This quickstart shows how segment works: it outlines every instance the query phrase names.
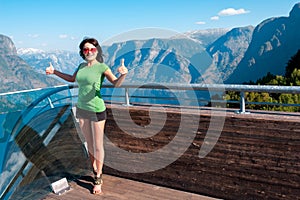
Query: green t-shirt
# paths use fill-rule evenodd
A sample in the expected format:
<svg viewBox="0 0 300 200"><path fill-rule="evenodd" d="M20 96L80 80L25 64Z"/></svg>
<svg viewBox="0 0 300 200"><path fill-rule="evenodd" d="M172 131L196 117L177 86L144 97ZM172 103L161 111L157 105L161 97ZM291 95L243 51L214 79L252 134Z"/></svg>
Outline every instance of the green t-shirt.
<svg viewBox="0 0 300 200"><path fill-rule="evenodd" d="M82 109L95 112L101 112L105 110L106 108L103 100L100 93L102 83L105 77L104 72L109 68L106 64L102 63L98 63L88 67L86 63L81 63L83 64L80 64L77 70L76 80L78 84L79 91L78 92L78 99L77 106L81 109Z"/></svg>

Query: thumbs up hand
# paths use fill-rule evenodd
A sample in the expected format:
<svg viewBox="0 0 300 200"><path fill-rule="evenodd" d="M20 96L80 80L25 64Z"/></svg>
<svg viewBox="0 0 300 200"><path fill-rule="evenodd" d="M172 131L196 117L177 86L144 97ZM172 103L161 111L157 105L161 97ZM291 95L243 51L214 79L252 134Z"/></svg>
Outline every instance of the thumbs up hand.
<svg viewBox="0 0 300 200"><path fill-rule="evenodd" d="M118 67L118 72L122 75L124 75L128 73L128 70L124 64L124 59L121 59L121 64L119 68Z"/></svg>
<svg viewBox="0 0 300 200"><path fill-rule="evenodd" d="M54 74L54 66L53 68L51 61L49 64L49 67L46 68L46 73L47 75L52 74Z"/></svg>

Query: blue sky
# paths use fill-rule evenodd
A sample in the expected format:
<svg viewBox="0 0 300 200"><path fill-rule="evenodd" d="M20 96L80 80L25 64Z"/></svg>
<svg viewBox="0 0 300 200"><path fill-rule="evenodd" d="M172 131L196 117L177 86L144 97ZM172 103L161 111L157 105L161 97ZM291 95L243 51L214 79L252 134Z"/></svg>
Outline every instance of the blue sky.
<svg viewBox="0 0 300 200"><path fill-rule="evenodd" d="M137 30L148 30L148 28L156 28L148 33L154 37L158 37L161 35L155 29L170 31L170 33L182 33L194 30L200 30L214 28L230 28L251 25L255 26L267 18L274 17L287 16L294 5L300 1L292 0L251 0L247 1L237 0L187 0L183 1L165 0L145 0L135 1L131 0L123 1L105 0L107 1L97 0L80 1L72 0L0 0L0 34L11 37L17 48L36 48L46 50L50 50L54 49L78 51L78 45L84 36L89 36L97 38L101 44L102 43L125 33L133 33Z"/></svg>

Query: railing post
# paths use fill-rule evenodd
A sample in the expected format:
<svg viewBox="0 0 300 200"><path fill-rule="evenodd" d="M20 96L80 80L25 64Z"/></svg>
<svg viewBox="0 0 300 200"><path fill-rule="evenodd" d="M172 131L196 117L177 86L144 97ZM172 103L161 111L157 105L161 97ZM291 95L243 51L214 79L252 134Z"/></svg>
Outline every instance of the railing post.
<svg viewBox="0 0 300 200"><path fill-rule="evenodd" d="M125 88L125 106L130 106L129 97L129 88Z"/></svg>
<svg viewBox="0 0 300 200"><path fill-rule="evenodd" d="M47 96L48 103L49 101L50 108L54 108L54 106L50 98L48 97Z"/></svg>
<svg viewBox="0 0 300 200"><path fill-rule="evenodd" d="M250 114L250 112L246 112L245 107L245 95L243 91L241 91L240 94L240 110L236 112L239 114Z"/></svg>

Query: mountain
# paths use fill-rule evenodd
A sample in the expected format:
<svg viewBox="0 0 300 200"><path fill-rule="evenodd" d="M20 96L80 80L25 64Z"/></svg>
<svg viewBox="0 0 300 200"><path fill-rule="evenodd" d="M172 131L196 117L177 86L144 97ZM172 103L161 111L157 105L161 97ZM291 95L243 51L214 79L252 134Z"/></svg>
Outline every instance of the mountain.
<svg viewBox="0 0 300 200"><path fill-rule="evenodd" d="M104 60L114 71L118 67L120 58L124 56L126 65L129 69L128 79L131 82L174 82L188 83L201 82L200 74L204 72L211 63L211 56L205 50L206 46L228 31L228 29L210 29L206 30L193 31L178 35L168 39L135 40L123 42L115 43L110 46L103 46ZM66 73L73 73L82 59L77 52L58 51L46 52L41 50L29 48L30 49L18 49L17 53L22 58L31 66L38 71L43 73L46 66L51 62L55 68ZM150 72L146 76L145 72Z"/></svg>
<svg viewBox="0 0 300 200"><path fill-rule="evenodd" d="M46 67L49 66L49 62L53 63L52 64L57 70L62 71L66 73L72 74L81 62L83 61L78 52L64 51L54 50L56 51L51 51L47 52L42 50L30 48L21 48L17 50L17 54L23 59L32 67L36 70L41 73L44 73Z"/></svg>
<svg viewBox="0 0 300 200"><path fill-rule="evenodd" d="M129 70L126 80L132 83L159 82L178 83L190 83L199 82L200 74L205 71L211 62L211 58L199 41L188 38L175 38L171 39L159 39L139 40L135 40L118 43L116 43L108 47L103 48L106 62L114 71L119 65L121 57L125 59L125 64Z"/></svg>
<svg viewBox="0 0 300 200"><path fill-rule="evenodd" d="M190 31L183 34L184 35L190 38L192 38L200 42L205 48L210 45L216 40L225 34L232 29L224 28L215 28L217 29L212 29L198 30ZM175 36L175 38L178 37L180 37L180 34L179 36Z"/></svg>
<svg viewBox="0 0 300 200"><path fill-rule="evenodd" d="M226 83L240 83L254 81L264 76L269 72L276 75L284 75L285 71L285 67L290 58L297 53L298 49L300 49L300 35L298 32L298 27L300 27L300 3L296 3L287 17L276 17L264 20L264 21L255 27L251 41L247 50L243 58L236 68L236 69L226 81Z"/></svg>
<svg viewBox="0 0 300 200"><path fill-rule="evenodd" d="M286 64L291 57L296 53L300 46L300 36L297 32L300 24L300 13L299 4L295 4L288 17L277 17L266 19L256 26L237 27L232 29L212 29L192 31L177 35L168 39L134 40L116 43L109 46L103 46L104 60L112 69L116 74L116 69L119 65L121 58L125 58L125 64L129 69L129 73L126 81L133 83L158 82L179 83L200 83L204 81L208 83L241 83L249 81L255 81L270 72L277 75L283 75ZM41 52L31 49L30 52L23 50L17 51L23 59L36 69L43 71L51 60L56 69L69 73L73 73L75 69L81 61L77 52Z"/></svg>
<svg viewBox="0 0 300 200"><path fill-rule="evenodd" d="M61 84L57 80L47 76L44 74L39 73L31 67L21 58L17 55L17 51L15 46L10 38L4 35L0 35L0 78L1 80L0 93L16 91L37 88L41 88Z"/></svg>
<svg viewBox="0 0 300 200"><path fill-rule="evenodd" d="M221 83L229 77L236 68L239 63L242 59L245 53L248 48L251 41L254 28L253 26L244 27L234 28L223 35L211 44L207 46L206 51L211 55L212 59L212 64L207 70L203 76L207 82L213 82L211 80L221 79L217 82Z"/></svg>
<svg viewBox="0 0 300 200"><path fill-rule="evenodd" d="M21 49L17 49L17 54L22 55L27 55L38 54L47 53L44 51L39 49L29 48L19 48Z"/></svg>
<svg viewBox="0 0 300 200"><path fill-rule="evenodd" d="M132 83L157 82L193 83L201 82L201 76L211 64L212 60L211 56L205 51L206 46L227 32L229 29L213 29L193 31L178 35L168 39L135 40L123 42L115 43L110 46L103 46L104 60L115 72L120 62L120 57L125 58L125 64L129 69L129 73L126 80ZM58 51L46 52L41 50L29 48L30 49L18 49L17 53L22 58L31 66L39 72L44 73L45 68L51 61L55 68L66 73L72 74L82 60L77 52Z"/></svg>

